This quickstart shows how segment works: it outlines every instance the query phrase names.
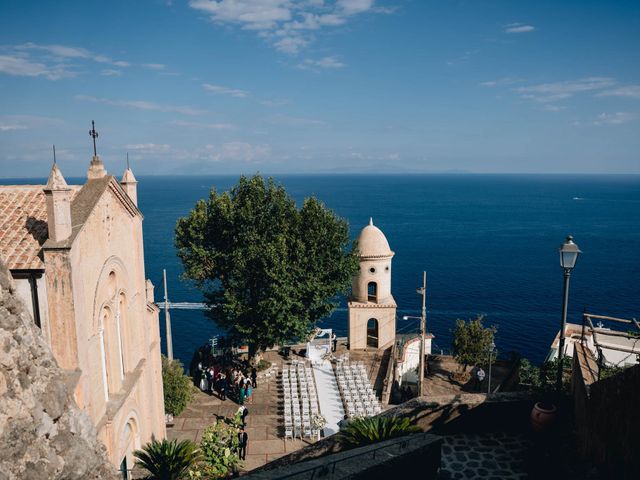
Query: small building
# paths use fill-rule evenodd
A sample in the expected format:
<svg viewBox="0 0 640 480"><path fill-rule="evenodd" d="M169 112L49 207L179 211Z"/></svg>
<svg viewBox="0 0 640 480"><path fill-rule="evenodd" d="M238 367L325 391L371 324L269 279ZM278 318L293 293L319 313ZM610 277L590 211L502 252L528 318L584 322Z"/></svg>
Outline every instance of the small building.
<svg viewBox="0 0 640 480"><path fill-rule="evenodd" d="M0 259L9 268L20 296L50 347L57 362L64 371L77 403L91 418L115 468L130 469L133 465L133 451L152 439L165 439L165 432L158 309L154 302L153 285L145 277L143 249L142 215L137 205L137 181L128 167L120 181L108 174L99 156L93 155L86 180L83 185L68 185L57 164L53 165L46 185L26 185L0 186Z"/></svg>
<svg viewBox="0 0 640 480"><path fill-rule="evenodd" d="M359 272L352 280L352 293L348 303L348 335L349 349L355 350L362 349L384 349L392 345L395 340L396 332L396 310L397 306L391 292L391 265L394 252L390 249L387 239L381 230L373 224L371 218L369 224L361 232L357 240L360 261Z"/></svg>

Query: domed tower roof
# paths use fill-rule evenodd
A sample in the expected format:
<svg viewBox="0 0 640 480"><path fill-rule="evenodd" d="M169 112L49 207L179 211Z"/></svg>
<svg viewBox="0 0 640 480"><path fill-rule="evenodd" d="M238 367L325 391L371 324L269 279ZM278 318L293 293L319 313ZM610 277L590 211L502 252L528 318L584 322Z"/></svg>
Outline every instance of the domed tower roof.
<svg viewBox="0 0 640 480"><path fill-rule="evenodd" d="M361 232L358 238L358 248L360 258L384 258L391 257L395 254L390 248L387 239L381 230L373 224L372 218L370 218L370 222Z"/></svg>

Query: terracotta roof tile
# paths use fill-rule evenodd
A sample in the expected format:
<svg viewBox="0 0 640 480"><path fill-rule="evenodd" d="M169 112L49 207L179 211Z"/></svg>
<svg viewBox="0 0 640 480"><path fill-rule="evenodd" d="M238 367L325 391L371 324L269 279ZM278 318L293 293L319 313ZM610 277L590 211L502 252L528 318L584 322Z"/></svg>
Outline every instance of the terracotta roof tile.
<svg viewBox="0 0 640 480"><path fill-rule="evenodd" d="M45 196L43 191L44 185L16 185L12 186L0 186L0 257L11 270L20 269L44 269L41 252L42 245L48 238L47 218ZM72 199L80 188L80 186L72 186Z"/></svg>

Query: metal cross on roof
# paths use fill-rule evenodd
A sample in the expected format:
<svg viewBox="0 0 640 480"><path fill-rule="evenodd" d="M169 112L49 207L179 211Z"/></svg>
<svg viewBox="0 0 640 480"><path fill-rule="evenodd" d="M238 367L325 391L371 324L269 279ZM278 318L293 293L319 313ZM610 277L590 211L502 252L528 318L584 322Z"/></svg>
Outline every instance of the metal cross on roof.
<svg viewBox="0 0 640 480"><path fill-rule="evenodd" d="M98 137L98 133L95 129L95 124L93 120L92 121L92 128L89 132L89 134L92 138L93 140L93 144L94 156L97 156L96 149L96 138Z"/></svg>

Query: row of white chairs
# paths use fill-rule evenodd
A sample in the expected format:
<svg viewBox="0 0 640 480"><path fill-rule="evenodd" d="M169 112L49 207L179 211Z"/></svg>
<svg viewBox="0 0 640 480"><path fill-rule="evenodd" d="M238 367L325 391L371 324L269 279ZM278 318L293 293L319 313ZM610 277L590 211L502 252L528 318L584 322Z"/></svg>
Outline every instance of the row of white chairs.
<svg viewBox="0 0 640 480"><path fill-rule="evenodd" d="M345 410L348 416L353 417L359 417L372 416L381 412L382 408L377 398L368 378L365 366L360 363L351 363L344 361L336 364L336 375Z"/></svg>
<svg viewBox="0 0 640 480"><path fill-rule="evenodd" d="M319 431L312 428L311 423L311 417L319 412L317 394L312 370L302 362L297 361L293 365L283 368L281 378L284 400L284 416L285 438L319 437Z"/></svg>

